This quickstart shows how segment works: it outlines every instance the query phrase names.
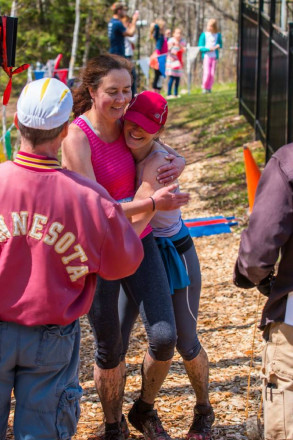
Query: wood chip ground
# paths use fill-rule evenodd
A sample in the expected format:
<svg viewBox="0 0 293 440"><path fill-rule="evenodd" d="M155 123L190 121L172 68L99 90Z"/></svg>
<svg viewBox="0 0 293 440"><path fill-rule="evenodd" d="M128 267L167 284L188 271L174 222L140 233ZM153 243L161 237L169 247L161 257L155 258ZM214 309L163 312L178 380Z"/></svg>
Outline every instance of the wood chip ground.
<svg viewBox="0 0 293 440"><path fill-rule="evenodd" d="M249 373L251 377L250 392L248 402L248 416L257 415L260 404L260 386L259 373L261 362L262 339L260 331L255 329L265 299L260 298L260 304L257 310L258 294L256 289L246 291L236 288L232 282L233 265L236 259L239 243L240 233L232 230L232 233L194 239L202 270L202 290L198 323L198 330L201 342L208 354L210 365L210 399L215 411L216 419L213 431L213 440L231 439L238 440L247 438L245 425L246 419L247 389ZM156 407L166 430L173 439L183 439L192 420L195 398L180 357L177 352L168 376L156 401ZM81 320L82 329L80 383L85 391L81 401L81 416L74 440L85 440L94 439L98 428L103 420L100 402L95 389L92 374L93 370L94 348L93 337L87 320L85 316ZM134 400L138 395L141 383L140 368L147 345L145 331L139 320L135 325L127 358L128 372L123 411L128 412ZM208 164L204 161L190 162L181 178L181 186L183 190L189 190L192 196L190 204L183 211L184 218L204 217L223 213L207 212L204 203L199 198L197 189L199 178ZM12 439L12 420L14 409L12 404L7 439ZM141 439L141 434L131 428L131 439ZM255 350L251 366L252 345L255 333Z"/></svg>

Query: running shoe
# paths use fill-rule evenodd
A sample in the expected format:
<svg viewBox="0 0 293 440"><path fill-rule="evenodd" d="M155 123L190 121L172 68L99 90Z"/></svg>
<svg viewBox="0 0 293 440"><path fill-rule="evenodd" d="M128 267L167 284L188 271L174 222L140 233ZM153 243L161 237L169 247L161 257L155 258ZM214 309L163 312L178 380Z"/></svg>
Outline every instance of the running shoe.
<svg viewBox="0 0 293 440"><path fill-rule="evenodd" d="M105 431L105 425L104 423L100 426L98 430L98 434L96 438L98 440L127 440L130 434L125 416L122 413L122 418L120 424L120 429L109 430Z"/></svg>
<svg viewBox="0 0 293 440"><path fill-rule="evenodd" d="M213 409L211 406L199 405L194 406L194 416L192 424L184 440L211 440L211 432L212 424L214 423L215 417Z"/></svg>
<svg viewBox="0 0 293 440"><path fill-rule="evenodd" d="M132 426L144 435L145 440L171 440L170 436L167 433L164 429L160 420L157 414L156 410L147 411L142 413L137 411L137 401L135 401L128 415L128 419Z"/></svg>

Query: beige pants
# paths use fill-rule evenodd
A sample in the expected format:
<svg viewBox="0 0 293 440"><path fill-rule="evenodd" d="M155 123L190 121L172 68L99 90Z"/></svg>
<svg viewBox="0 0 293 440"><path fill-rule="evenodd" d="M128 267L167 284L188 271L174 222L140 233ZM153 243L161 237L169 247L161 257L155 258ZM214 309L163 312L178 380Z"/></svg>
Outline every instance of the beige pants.
<svg viewBox="0 0 293 440"><path fill-rule="evenodd" d="M293 440L293 326L282 323L275 323L270 325L269 335L269 339L263 351L263 362L262 369L263 391L264 418L265 436L265 440Z"/></svg>

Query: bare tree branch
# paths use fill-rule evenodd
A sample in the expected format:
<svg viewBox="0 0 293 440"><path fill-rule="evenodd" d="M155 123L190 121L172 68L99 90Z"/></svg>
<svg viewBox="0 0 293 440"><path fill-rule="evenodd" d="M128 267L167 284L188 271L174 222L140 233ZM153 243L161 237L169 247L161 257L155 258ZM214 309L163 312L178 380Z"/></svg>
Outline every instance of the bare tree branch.
<svg viewBox="0 0 293 440"><path fill-rule="evenodd" d="M212 6L216 11L220 12L223 17L230 20L234 22L235 22L239 21L235 17L221 9L216 3L215 0L206 0L206 3Z"/></svg>

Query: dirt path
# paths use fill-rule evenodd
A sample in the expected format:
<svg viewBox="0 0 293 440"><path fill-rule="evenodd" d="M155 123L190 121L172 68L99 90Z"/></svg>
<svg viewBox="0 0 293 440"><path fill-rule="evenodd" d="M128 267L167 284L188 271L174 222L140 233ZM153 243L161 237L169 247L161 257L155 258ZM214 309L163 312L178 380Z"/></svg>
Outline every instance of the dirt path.
<svg viewBox="0 0 293 440"><path fill-rule="evenodd" d="M211 401L215 409L216 417L214 432L214 439L246 439L244 428L247 384L256 310L257 291L246 293L235 288L231 282L231 275L238 245L238 235L232 234L198 238L195 242L201 265L203 280L203 285L198 327L201 341L208 354L210 362L210 389ZM170 372L157 400L157 408L167 430L173 438L182 438L192 418L192 410L194 403L194 396L180 358L176 353ZM87 322L83 319L82 359L81 379L85 392L82 402L82 415L76 439L87 439L96 432L97 425L102 422L102 414L92 379L93 340ZM133 334L127 359L128 371L125 399L124 412L127 413L140 388L140 367L146 346L145 332L141 324L137 323ZM257 347L251 379L250 408L249 415L256 414L260 396L257 372L260 366L260 335L257 331ZM139 434L132 429L131 438L140 438Z"/></svg>
<svg viewBox="0 0 293 440"><path fill-rule="evenodd" d="M214 427L214 440L227 439L246 439L245 428L245 416L246 398L250 359L256 316L258 292L254 290L250 291L242 291L233 286L231 279L239 243L239 233L233 231L232 233L194 239L201 265L203 286L198 323L200 339L208 354L210 363L210 397L215 410L216 420ZM193 392L186 375L180 357L176 354L170 372L156 401L156 406L166 429L174 439L184 438L192 419L192 412L195 401ZM81 404L81 416L75 440L87 440L95 436L98 426L102 421L102 411L92 378L93 362L93 338L86 318L82 318L81 364L81 373L80 378L84 393ZM200 199L199 195L204 189L197 182L207 166L219 166L221 158L216 158L207 162L201 159L200 153L194 153L186 146L189 142L190 133L169 130L168 142L178 148L187 157L187 166L181 181L181 188L191 192L192 198L190 204L183 210L184 218L202 217L226 213L208 212L205 207L205 202ZM128 412L140 388L140 367L147 344L144 330L140 322L136 322L127 359L128 375L125 396L124 413ZM260 399L260 383L258 377L258 371L260 367L261 335L256 331L256 349L253 368L251 370L251 387L249 403L249 415L256 414ZM131 428L131 438L142 438L139 433ZM11 414L7 439L12 439L11 429L12 414ZM260 311L263 300L261 298Z"/></svg>

